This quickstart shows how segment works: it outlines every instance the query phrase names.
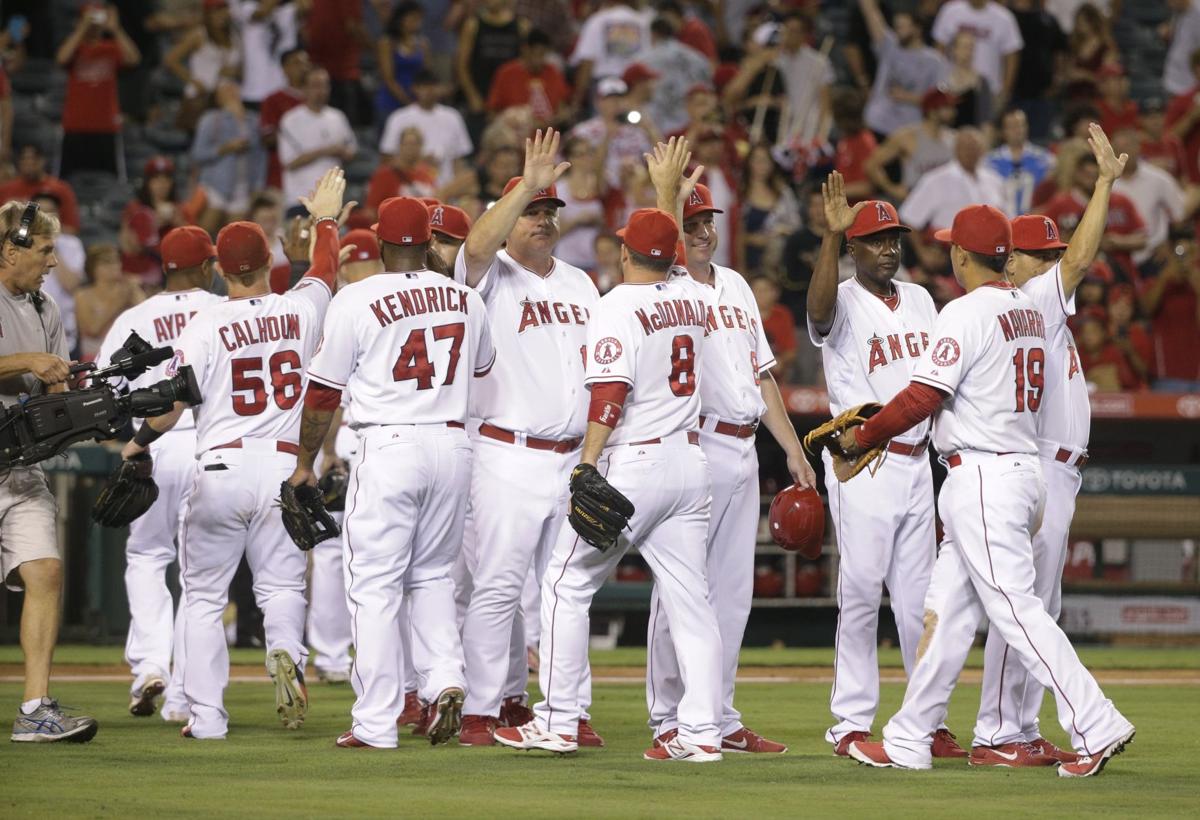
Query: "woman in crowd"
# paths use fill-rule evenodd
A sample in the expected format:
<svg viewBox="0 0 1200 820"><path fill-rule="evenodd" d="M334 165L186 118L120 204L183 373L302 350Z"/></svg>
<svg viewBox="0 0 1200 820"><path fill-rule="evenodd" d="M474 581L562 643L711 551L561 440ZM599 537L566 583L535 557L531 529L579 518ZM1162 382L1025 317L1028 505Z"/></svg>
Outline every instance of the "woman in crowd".
<svg viewBox="0 0 1200 820"><path fill-rule="evenodd" d="M198 220L201 226L214 235L227 222L244 214L248 208L251 192L261 189L265 178L265 155L260 142L257 119L246 112L242 102L239 86L231 81L221 81L216 90L217 107L205 113L199 122L192 150L192 161L199 170L198 183L205 196L205 205Z"/></svg>
<svg viewBox="0 0 1200 820"><path fill-rule="evenodd" d="M421 32L425 13L419 3L406 0L397 5L389 18L384 35L377 43L377 61L381 81L376 96L376 122L382 124L392 112L413 102L412 82L418 72L427 66L429 61L429 44Z"/></svg>
<svg viewBox="0 0 1200 820"><path fill-rule="evenodd" d="M759 144L752 148L746 160L739 194L740 210L740 228L737 233L736 267L747 275L775 268L781 263L783 244L787 236L800 226L799 206L782 169L775 161L768 146Z"/></svg>
<svg viewBox="0 0 1200 820"><path fill-rule="evenodd" d="M203 22L183 36L164 57L164 66L184 83L184 93L176 123L179 128L190 131L195 127L203 112L209 108L217 85L220 79L240 79L242 50L240 39L232 23L228 5L224 0L205 0L203 4Z"/></svg>
<svg viewBox="0 0 1200 820"><path fill-rule="evenodd" d="M88 283L76 291L76 315L80 340L80 353L85 360L92 360L98 352L104 339L116 318L125 310L143 301L147 296L137 282L123 273L120 253L115 245L103 243L93 245L88 249L84 269Z"/></svg>
<svg viewBox="0 0 1200 820"><path fill-rule="evenodd" d="M1097 74L1101 67L1112 62L1119 62L1120 58L1112 33L1110 23L1094 4L1084 2L1075 13L1074 26L1069 38L1069 50L1070 60L1066 69L1066 83L1063 98L1067 100L1090 100L1098 95Z"/></svg>
<svg viewBox="0 0 1200 820"><path fill-rule="evenodd" d="M992 114L992 94L987 81L974 67L975 35L966 29L955 36L950 49L951 67L944 84L944 90L958 99L957 116L953 127L974 126L983 126L991 122Z"/></svg>
<svg viewBox="0 0 1200 820"><path fill-rule="evenodd" d="M585 139L573 138L567 141L564 151L565 158L571 162L571 167L557 183L558 196L567 204L560 211L560 239L554 254L566 262L586 270L595 267L595 239L605 225L605 210L604 203L605 187L602 160Z"/></svg>
<svg viewBox="0 0 1200 820"><path fill-rule="evenodd" d="M123 211L119 239L124 273L134 277L147 292L160 289L162 276L159 240L171 228L184 223L177 204L174 162L164 156L154 156L144 166L143 181L136 198L128 203Z"/></svg>

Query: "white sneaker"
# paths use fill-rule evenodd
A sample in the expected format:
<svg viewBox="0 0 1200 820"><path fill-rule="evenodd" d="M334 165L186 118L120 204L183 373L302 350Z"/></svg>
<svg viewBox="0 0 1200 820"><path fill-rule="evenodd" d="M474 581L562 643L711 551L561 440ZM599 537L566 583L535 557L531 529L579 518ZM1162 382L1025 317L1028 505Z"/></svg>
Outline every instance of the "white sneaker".
<svg viewBox="0 0 1200 820"><path fill-rule="evenodd" d="M289 729L299 729L303 723L308 709L308 696L302 673L286 650L278 649L269 653L267 659L267 669L275 685L277 712L284 726Z"/></svg>
<svg viewBox="0 0 1200 820"><path fill-rule="evenodd" d="M720 762L723 758L720 748L693 744L680 739L677 734L659 744L654 745L642 755L645 760L657 761L676 760L697 763Z"/></svg>
<svg viewBox="0 0 1200 820"><path fill-rule="evenodd" d="M576 752L579 748L577 740L574 736L556 734L541 730L534 720L517 727L500 727L494 733L494 738L501 744L515 749L526 750L538 749L562 754Z"/></svg>
<svg viewBox="0 0 1200 820"><path fill-rule="evenodd" d="M156 700L166 689L166 675L159 673L148 673L137 677L131 690L129 713L134 716L144 717L153 715L156 709Z"/></svg>

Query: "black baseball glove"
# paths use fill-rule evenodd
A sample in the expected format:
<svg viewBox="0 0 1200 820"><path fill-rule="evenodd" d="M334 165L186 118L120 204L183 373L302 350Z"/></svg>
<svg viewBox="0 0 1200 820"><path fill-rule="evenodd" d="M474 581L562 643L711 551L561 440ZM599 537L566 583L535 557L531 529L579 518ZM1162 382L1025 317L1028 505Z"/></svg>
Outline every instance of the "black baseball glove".
<svg viewBox="0 0 1200 820"><path fill-rule="evenodd" d="M159 490L152 477L153 461L148 453L143 453L121 463L111 475L95 502L92 511L92 519L101 525L115 528L126 526L146 512L158 498Z"/></svg>
<svg viewBox="0 0 1200 820"><path fill-rule="evenodd" d="M348 475L344 470L330 469L325 472L320 479L317 486L321 493L325 509L331 512L341 512L345 510L347 488L348 484Z"/></svg>
<svg viewBox="0 0 1200 820"><path fill-rule="evenodd" d="M603 551L613 547L635 511L634 505L621 493L609 484L592 464L580 464L573 470L570 481L571 494L569 520L572 527L578 535L591 545Z"/></svg>
<svg viewBox="0 0 1200 820"><path fill-rule="evenodd" d="M323 504L321 491L316 487L308 485L293 486L287 480L281 483L280 502L283 524L295 544L303 551L310 550L322 541L337 537L341 531Z"/></svg>

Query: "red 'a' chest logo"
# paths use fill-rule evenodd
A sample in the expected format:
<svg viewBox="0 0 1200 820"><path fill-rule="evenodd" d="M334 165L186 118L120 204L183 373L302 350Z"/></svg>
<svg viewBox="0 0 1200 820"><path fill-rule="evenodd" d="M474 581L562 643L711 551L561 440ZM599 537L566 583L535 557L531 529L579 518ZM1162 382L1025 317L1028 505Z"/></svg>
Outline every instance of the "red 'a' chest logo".
<svg viewBox="0 0 1200 820"><path fill-rule="evenodd" d="M873 373L876 367L886 365L887 361L883 347L883 339L876 334L868 340L869 346L869 373Z"/></svg>
<svg viewBox="0 0 1200 820"><path fill-rule="evenodd" d="M1081 371L1077 355L1076 347L1073 345L1068 345L1069 356L1070 362L1069 366L1068 381Z"/></svg>
<svg viewBox="0 0 1200 820"><path fill-rule="evenodd" d="M909 332L904 334L890 334L885 338L876 334L867 340L869 345L868 358L868 376L878 367L887 365L893 361L903 358L917 359L928 346L928 334L924 332Z"/></svg>

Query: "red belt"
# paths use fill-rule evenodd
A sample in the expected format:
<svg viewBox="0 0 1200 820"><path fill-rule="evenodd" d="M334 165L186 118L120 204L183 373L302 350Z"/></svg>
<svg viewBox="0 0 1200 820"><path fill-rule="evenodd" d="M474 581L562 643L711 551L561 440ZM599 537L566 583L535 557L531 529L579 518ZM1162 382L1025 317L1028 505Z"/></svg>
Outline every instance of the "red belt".
<svg viewBox="0 0 1200 820"><path fill-rule="evenodd" d="M947 457L946 462L948 466L952 468L960 466L962 462L961 456L956 453ZM991 453L989 454L999 456L1013 454L1010 452L1001 452L997 453Z"/></svg>
<svg viewBox="0 0 1200 820"><path fill-rule="evenodd" d="M275 441L275 449L279 452L295 455L299 455L299 448L297 444L291 442L281 441ZM243 442L241 438L235 440L224 444L215 446L209 449L239 449L243 448Z"/></svg>
<svg viewBox="0 0 1200 820"><path fill-rule="evenodd" d="M887 452L905 456L920 456L926 452L928 445L928 439L927 439L915 445L910 445L898 442L890 442L887 447Z"/></svg>
<svg viewBox="0 0 1200 820"><path fill-rule="evenodd" d="M1055 460L1062 463L1070 464L1070 460L1074 452L1065 448L1060 448L1055 455ZM1081 470L1087 464L1089 457L1085 454L1080 456L1074 465Z"/></svg>
<svg viewBox="0 0 1200 820"><path fill-rule="evenodd" d="M561 454L572 452L582 443L582 437L560 440L544 439L526 435L524 439L524 446L533 449L545 451L550 451ZM511 444L517 444L517 434L484 422L479 429L480 435Z"/></svg>
<svg viewBox="0 0 1200 820"><path fill-rule="evenodd" d="M634 442L629 442L627 446L636 446L662 443L662 437ZM694 445L699 445L699 431L687 431L687 437L688 443Z"/></svg>
<svg viewBox="0 0 1200 820"><path fill-rule="evenodd" d="M753 437L759 425L758 422L744 425L737 425L732 423L721 421L717 421L713 431L719 434L735 437L740 439ZM702 415L699 419L702 428L706 421L706 417Z"/></svg>
<svg viewBox="0 0 1200 820"><path fill-rule="evenodd" d="M447 427L457 429L465 429L465 424L461 422L453 421L449 421L445 423Z"/></svg>

